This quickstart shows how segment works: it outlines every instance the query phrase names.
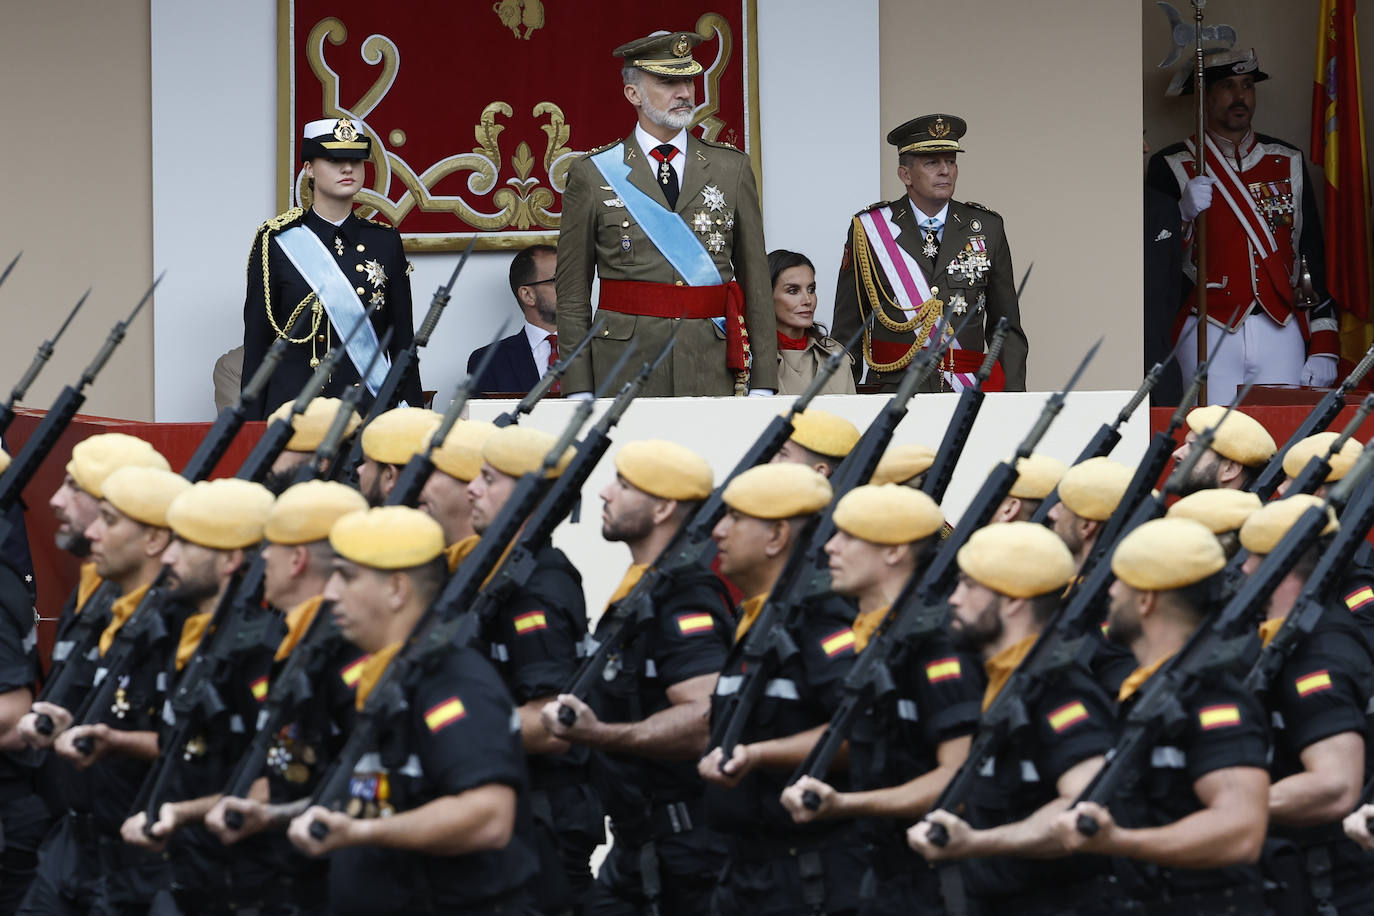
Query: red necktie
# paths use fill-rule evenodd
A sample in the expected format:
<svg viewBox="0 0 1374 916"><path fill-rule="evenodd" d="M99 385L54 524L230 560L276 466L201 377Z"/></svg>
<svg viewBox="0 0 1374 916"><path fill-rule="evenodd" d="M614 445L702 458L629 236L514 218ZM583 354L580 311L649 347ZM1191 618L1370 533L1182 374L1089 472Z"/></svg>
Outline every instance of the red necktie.
<svg viewBox="0 0 1374 916"><path fill-rule="evenodd" d="M550 345L550 350L547 365L550 369L556 364L559 355L558 346L558 338L556 333L551 333L546 336L546 340ZM559 393L561 388L561 383L555 382L550 390L554 393Z"/></svg>

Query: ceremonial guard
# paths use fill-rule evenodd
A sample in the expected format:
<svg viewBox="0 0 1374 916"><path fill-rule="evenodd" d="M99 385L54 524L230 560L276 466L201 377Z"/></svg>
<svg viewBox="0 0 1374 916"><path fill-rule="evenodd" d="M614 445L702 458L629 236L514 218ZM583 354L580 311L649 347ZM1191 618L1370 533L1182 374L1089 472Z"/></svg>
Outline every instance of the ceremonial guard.
<svg viewBox="0 0 1374 916"><path fill-rule="evenodd" d="M1264 708L1229 673L1221 672L1180 700L1182 716L1141 759L1141 772L1131 790L1110 802L1112 809L1087 801L1057 817L1054 832L1071 851L1129 859L1118 868L1133 897L1142 900L1149 916L1265 912L1258 862L1265 837L1269 794L1268 755L1270 750ZM1218 574L1226 564L1224 553L1207 527L1190 519L1150 520L1126 535L1113 552L1109 638L1130 646L1141 667L1120 687L1119 712L1125 716L1156 673L1179 651L1215 606ZM1099 827L1091 838L1078 829L1079 819L1090 816Z"/></svg>
<svg viewBox="0 0 1374 916"><path fill-rule="evenodd" d="M486 441L497 428L491 423L461 419L456 421L443 443L430 453L434 467L421 491L417 507L439 522L444 531L448 568L451 573L475 546L479 538L472 524L472 506L465 489L480 473L483 461L482 449Z"/></svg>
<svg viewBox="0 0 1374 916"><path fill-rule="evenodd" d="M257 231L248 257L244 320L243 385L252 378L274 339L287 338L292 345L255 406L257 420L266 414L264 407L296 398L317 365L333 347L342 346L348 334L370 306L379 305L369 327L361 328L348 344L346 360L340 360L323 391L334 396L360 379L387 328L393 331L389 352L392 358L411 345L413 334L410 270L397 229L356 215L351 208L354 197L364 184L366 162L371 154L371 141L360 122L346 117L306 123L301 145L301 158L314 200L309 209L293 208L265 222ZM375 361L364 385L375 396L390 366L384 357ZM417 369L401 390L403 401L419 406L421 393Z"/></svg>
<svg viewBox="0 0 1374 916"><path fill-rule="evenodd" d="M593 748L592 770L610 818L614 840L584 912L598 915L642 913L652 907L667 915L707 913L716 876L723 862L721 837L707 829L701 786L694 764L707 747L710 698L726 656L733 624L728 597L719 579L705 567L684 574L665 577L651 595L652 617L615 648L588 703L566 693L544 707L543 723L558 738ZM612 609L630 593L714 487L711 468L702 457L667 440L630 442L616 454L616 477L603 491L603 537L628 545L633 562L600 619L594 640L614 639L618 619ZM565 726L558 719L562 705L575 711L574 725Z"/></svg>
<svg viewBox="0 0 1374 916"><path fill-rule="evenodd" d="M268 425L277 420L291 420L293 433L261 482L275 495L279 495L293 483L295 475L300 468L309 462L331 427L341 406L339 398L318 397L311 400L304 412L291 418L292 402L284 403L267 417ZM345 430L345 438L353 435L361 422L355 411L351 411Z"/></svg>
<svg viewBox="0 0 1374 916"><path fill-rule="evenodd" d="M828 478L859 441L861 432L849 421L832 413L815 408L809 408L793 416L793 431L774 457L773 461L799 464L809 467Z"/></svg>
<svg viewBox="0 0 1374 916"><path fill-rule="evenodd" d="M347 812L312 805L290 823L289 838L309 855L330 854L329 911L338 916L383 916L426 912L523 915L530 912L523 887L535 871L535 858L516 833L518 801L525 788L525 768L513 702L489 663L474 649L453 647L424 662L424 667L394 685L404 693L405 713L387 727L381 744L357 762ZM437 522L415 509L385 506L344 516L331 527L330 540L338 558L324 595L344 637L369 655L358 681L356 705L361 709L442 587L445 575L443 534ZM328 829L320 839L311 832L316 822Z"/></svg>
<svg viewBox="0 0 1374 916"><path fill-rule="evenodd" d="M1182 498L1169 507L1165 514L1166 518L1189 518L1204 524L1217 539L1229 561L1240 549L1240 530L1250 515L1259 510L1262 504L1257 495L1248 491L1233 489L1208 489L1198 491Z"/></svg>
<svg viewBox="0 0 1374 916"><path fill-rule="evenodd" d="M860 914L942 914L935 874L913 854L905 841L906 828L925 813L966 758L971 734L977 730L983 681L976 659L953 648L947 633L924 639L890 671L897 687L869 708L849 734L848 792L806 775L782 792L782 802L799 825L818 819L855 819L867 847L868 869L861 888ZM937 504L924 493L892 484L860 486L840 499L833 514L837 532L826 545L833 591L856 599L859 612L853 623L856 653L862 653L890 613L892 603L911 576L920 574L945 522ZM804 805L806 792L814 792L821 802L815 812Z"/></svg>
<svg viewBox="0 0 1374 916"><path fill-rule="evenodd" d="M927 347L941 315L954 327L969 309L982 305L986 311L951 344L926 390L958 391L970 385L983 359L983 350L1000 318L1008 318L1008 331L997 367L985 387L989 390L1024 390L1028 346L1022 326L1010 252L1001 215L980 205L953 200L966 121L945 113L914 118L889 132L887 141L898 148L898 175L908 193L892 203L878 203L858 213L851 222L838 278L834 313L835 337L847 341L876 310L875 325L864 332L863 351L869 382L894 391L902 373L920 349ZM855 378L859 380L864 367L855 363Z"/></svg>
<svg viewBox="0 0 1374 916"><path fill-rule="evenodd" d="M716 746L698 764L698 774L709 783L706 792L709 825L727 835L728 861L715 892L711 912L726 916L741 914L852 913L857 909L860 881L868 863L853 825L830 820L796 825L780 801L789 776L809 752L837 704L842 683L855 658L854 607L842 598L826 596L806 605L791 635L799 650L772 674L729 759ZM723 572L748 596L741 606L735 639L712 697L713 728L748 673L744 668L743 646L811 516L827 508L833 494L826 478L810 468L785 463L756 466L734 477L722 494L729 511L714 530ZM846 791L848 782L837 776L835 788Z"/></svg>
<svg viewBox="0 0 1374 916"><path fill-rule="evenodd" d="M381 506L389 496L404 467L415 454L424 448L437 427L441 415L428 409L415 407L398 407L378 415L361 430L361 443L363 459L358 466L358 488L372 507Z"/></svg>
<svg viewBox="0 0 1374 916"><path fill-rule="evenodd" d="M756 183L749 157L731 146L701 140L688 132L696 106L695 76L704 70L690 52L703 39L695 32L658 33L616 48L614 55L623 60L624 96L636 110L638 122L630 136L574 162L568 172L557 255L558 334L569 348L586 335L591 321L592 274L600 277L598 311L608 322L587 351L570 365L562 383L564 393L584 396L600 386L631 338L638 341L641 353L656 353L676 328L677 346L640 392L641 396L721 396L776 392L778 383L775 319Z"/></svg>
<svg viewBox="0 0 1374 916"><path fill-rule="evenodd" d="M1120 894L1110 882L1110 864L1096 857L1065 858L1053 833L1053 817L1069 806L1099 768L1112 742L1113 709L1109 698L1084 665L1071 661L1026 702L1025 724L980 770L963 812L936 810L908 831L908 842L929 862L959 861L967 892L976 912L1055 916L1118 912ZM1038 639L1074 572L1072 556L1059 538L1039 524L1015 521L975 531L957 555L961 578L950 600L955 643L982 653L988 680L982 703L984 711L993 703ZM949 835L946 845L937 845L929 838L932 824L940 824Z"/></svg>
<svg viewBox="0 0 1374 916"><path fill-rule="evenodd" d="M1267 80L1253 49L1212 51L1205 56L1206 176L1197 175L1196 136L1163 149L1150 159L1146 184L1180 202L1184 256L1180 292L1187 289L1171 331L1174 339L1184 339L1177 354L1185 385L1196 371L1197 215L1206 210L1207 308L1207 354L1217 351L1224 332L1236 336L1211 364L1207 388L1210 402L1227 403L1248 378L1263 383L1329 386L1336 380L1339 322L1337 307L1326 292L1326 265L1320 218L1301 150L1281 140L1255 132L1251 124L1256 104L1256 83ZM1171 94L1194 92L1194 80L1186 70L1170 87Z"/></svg>

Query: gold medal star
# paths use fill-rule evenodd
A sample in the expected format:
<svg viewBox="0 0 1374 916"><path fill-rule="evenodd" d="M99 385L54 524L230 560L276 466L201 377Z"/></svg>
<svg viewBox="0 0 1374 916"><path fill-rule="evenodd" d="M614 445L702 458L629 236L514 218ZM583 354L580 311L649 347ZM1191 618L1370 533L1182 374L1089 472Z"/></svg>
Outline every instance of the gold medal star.
<svg viewBox="0 0 1374 916"><path fill-rule="evenodd" d="M373 287L380 287L387 279L387 275L383 267L376 259L365 262L363 266L368 280Z"/></svg>

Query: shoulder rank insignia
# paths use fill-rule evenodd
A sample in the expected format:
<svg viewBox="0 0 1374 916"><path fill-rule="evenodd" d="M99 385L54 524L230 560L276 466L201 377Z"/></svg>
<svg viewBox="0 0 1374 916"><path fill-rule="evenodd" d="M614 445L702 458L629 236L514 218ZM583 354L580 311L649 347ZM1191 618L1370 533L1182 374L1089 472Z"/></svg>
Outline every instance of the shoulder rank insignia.
<svg viewBox="0 0 1374 916"><path fill-rule="evenodd" d="M584 157L594 155L609 149L618 145L624 141L617 140L591 149L582 154Z"/></svg>
<svg viewBox="0 0 1374 916"><path fill-rule="evenodd" d="M856 217L889 205L884 201L879 201L869 205L854 214Z"/></svg>
<svg viewBox="0 0 1374 916"><path fill-rule="evenodd" d="M272 232L280 231L303 217L305 213L305 209L298 207L293 207L264 222L260 227L260 231L265 230Z"/></svg>
<svg viewBox="0 0 1374 916"><path fill-rule="evenodd" d="M985 205L971 201L966 201L963 203L967 206L989 213L1000 218L1000 214L996 211Z"/></svg>
<svg viewBox="0 0 1374 916"><path fill-rule="evenodd" d="M374 225L389 229L396 229L393 225L375 216L367 219L366 221Z"/></svg>

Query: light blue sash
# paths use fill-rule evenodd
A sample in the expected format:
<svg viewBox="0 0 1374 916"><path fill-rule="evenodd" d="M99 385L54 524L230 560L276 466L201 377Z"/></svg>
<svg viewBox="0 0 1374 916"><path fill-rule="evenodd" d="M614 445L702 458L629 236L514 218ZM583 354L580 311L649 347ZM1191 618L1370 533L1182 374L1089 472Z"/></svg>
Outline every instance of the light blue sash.
<svg viewBox="0 0 1374 916"><path fill-rule="evenodd" d="M346 335L364 315L366 310L350 282L318 236L304 225L297 225L276 235L276 242L321 301L331 323L340 334ZM348 343L347 354L360 376L380 345L371 322L366 322ZM369 392L374 396L385 380L389 367L387 355L383 354L372 366L372 370L364 381Z"/></svg>
<svg viewBox="0 0 1374 916"><path fill-rule="evenodd" d="M722 278L710 255L696 235L681 216L645 194L629 181L630 167L623 162L623 142L591 157L592 161L653 244L690 286L722 285Z"/></svg>

